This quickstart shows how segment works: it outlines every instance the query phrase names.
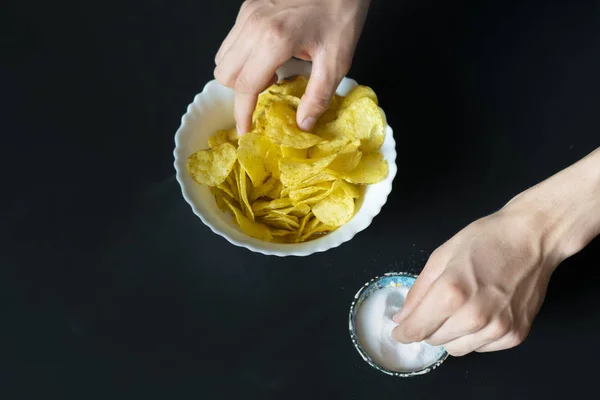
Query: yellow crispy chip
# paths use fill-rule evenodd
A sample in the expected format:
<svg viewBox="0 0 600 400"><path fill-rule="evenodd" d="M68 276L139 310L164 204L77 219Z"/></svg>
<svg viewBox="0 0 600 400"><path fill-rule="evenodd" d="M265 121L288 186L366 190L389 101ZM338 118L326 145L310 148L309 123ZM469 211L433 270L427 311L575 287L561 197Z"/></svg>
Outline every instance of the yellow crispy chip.
<svg viewBox="0 0 600 400"><path fill-rule="evenodd" d="M347 96L343 97L340 105L340 109L346 108L358 100L365 97L371 99L378 106L378 99L375 93L371 88L366 86L358 85L349 92Z"/></svg>
<svg viewBox="0 0 600 400"><path fill-rule="evenodd" d="M247 172L252 182L255 187L262 185L267 178L269 174L266 169L265 164L265 157L268 151L271 147L271 143L269 139L261 133L256 131L252 131L243 135L239 138L238 144L237 155L239 162Z"/></svg>
<svg viewBox="0 0 600 400"><path fill-rule="evenodd" d="M283 186L279 180L277 180L273 189L268 192L265 197L272 198L270 199L275 199L283 197L282 194Z"/></svg>
<svg viewBox="0 0 600 400"><path fill-rule="evenodd" d="M303 159L283 158L279 161L280 179L283 185L289 187L298 185L304 181L313 177L323 170L332 162L336 155L331 155L326 157L317 159Z"/></svg>
<svg viewBox="0 0 600 400"><path fill-rule="evenodd" d="M272 213L260 217L260 221L266 225L279 229L283 229L292 231L299 228L299 223L297 218L292 216Z"/></svg>
<svg viewBox="0 0 600 400"><path fill-rule="evenodd" d="M372 129L371 134L369 138L362 141L361 145L361 149L365 152L375 152L379 150L383 144L385 139L385 126L387 125L385 115L381 109L379 109L382 119L382 125L375 124Z"/></svg>
<svg viewBox="0 0 600 400"><path fill-rule="evenodd" d="M269 136L274 143L284 146L299 149L306 149L324 140L316 135L302 131L296 126L296 111L288 104L282 101L278 101L273 103L266 111L266 116L267 124L265 128L265 134Z"/></svg>
<svg viewBox="0 0 600 400"><path fill-rule="evenodd" d="M299 75L287 78L286 78L273 85L269 90L279 93L296 97L301 98L304 93L308 84L308 78L304 76Z"/></svg>
<svg viewBox="0 0 600 400"><path fill-rule="evenodd" d="M338 227L348 222L353 217L355 206L354 199L350 196L348 196L344 190L340 188L338 188L325 198L313 205L312 211L316 218L323 223L330 226Z"/></svg>
<svg viewBox="0 0 600 400"><path fill-rule="evenodd" d="M218 130L216 133L209 137L208 141L208 145L210 149L216 147L221 144L229 142L228 137L228 131L226 130Z"/></svg>
<svg viewBox="0 0 600 400"><path fill-rule="evenodd" d="M219 209L224 212L228 211L229 209L223 198L223 191L222 191L216 187L210 187L210 190L212 194Z"/></svg>
<svg viewBox="0 0 600 400"><path fill-rule="evenodd" d="M339 153L327 168L342 174L351 172L358 166L360 161L362 157L362 152L358 150L351 152Z"/></svg>
<svg viewBox="0 0 600 400"><path fill-rule="evenodd" d="M237 169L239 173L238 177L239 185L238 189L239 191L241 203L242 207L247 218L254 222L254 215L248 197L248 189L247 176L246 172L243 167L239 166Z"/></svg>
<svg viewBox="0 0 600 400"><path fill-rule="evenodd" d="M319 119L317 123L320 124L324 124L333 121L337 116L343 97L336 94L332 97L329 107L323 114Z"/></svg>
<svg viewBox="0 0 600 400"><path fill-rule="evenodd" d="M275 178L279 179L280 175L279 166L279 161L282 156L281 146L275 144L271 144L271 145L265 156L264 164L267 171L269 173Z"/></svg>
<svg viewBox="0 0 600 400"><path fill-rule="evenodd" d="M312 218L314 219L309 220L306 225L302 236L300 239L301 242L318 237L320 233L321 234L327 233L336 229L337 228L322 223L316 218Z"/></svg>
<svg viewBox="0 0 600 400"><path fill-rule="evenodd" d="M317 128L315 133L324 138L330 140L337 138L344 137L351 139L369 140L374 127L378 126L383 127L383 120L378 106L369 97L363 97L354 102L344 109L341 109L338 114L338 118Z"/></svg>
<svg viewBox="0 0 600 400"><path fill-rule="evenodd" d="M224 182L234 166L236 159L236 150L234 146L229 143L224 143L208 150L200 150L191 155L188 159L187 166L189 173L196 182L208 186L216 186Z"/></svg>
<svg viewBox="0 0 600 400"><path fill-rule="evenodd" d="M279 181L275 177L270 177L265 183L257 187L252 187L248 196L249 202L253 202L257 199L263 197L268 197L270 193L277 185Z"/></svg>
<svg viewBox="0 0 600 400"><path fill-rule="evenodd" d="M276 209L286 208L287 207L292 206L292 202L290 198L277 198L271 201L265 200L256 200L252 205L253 212L257 215L260 215L264 211L270 211Z"/></svg>
<svg viewBox="0 0 600 400"><path fill-rule="evenodd" d="M344 179L351 183L360 184L374 184L379 182L386 178L388 174L388 164L386 160L384 160L381 153L367 153L364 154L357 167L351 172L344 175Z"/></svg>
<svg viewBox="0 0 600 400"><path fill-rule="evenodd" d="M234 215L235 220L240 228L247 235L259 239L267 241L271 241L273 237L268 226L248 219L244 216L243 212L224 197L223 200L227 205Z"/></svg>
<svg viewBox="0 0 600 400"><path fill-rule="evenodd" d="M233 197L236 201L240 201L238 189L237 176L237 174L234 167L233 169L227 178L226 181L233 195ZM235 164L238 165L240 164Z"/></svg>
<svg viewBox="0 0 600 400"><path fill-rule="evenodd" d="M361 194L361 192L359 188L355 185L344 181L342 180L338 180L340 181L336 181L337 187L339 187L343 190L344 190L347 195L353 198L359 198Z"/></svg>
<svg viewBox="0 0 600 400"><path fill-rule="evenodd" d="M308 150L306 149L298 149L290 147L282 146L281 147L280 146L281 150L282 157L291 158L297 158L302 159L307 158Z"/></svg>
<svg viewBox="0 0 600 400"><path fill-rule="evenodd" d="M237 196L234 196L233 192L231 189L227 180L224 181L224 182L218 185L217 184L217 188L225 193L227 193L231 198L235 198Z"/></svg>
<svg viewBox="0 0 600 400"><path fill-rule="evenodd" d="M318 184L298 189L290 190L289 196L292 201L294 205L309 204L314 203L322 199L331 193L333 186L333 182L323 182Z"/></svg>
<svg viewBox="0 0 600 400"><path fill-rule="evenodd" d="M300 242L307 222L311 217L313 213L307 213L300 221L300 225L297 231L295 238L295 242Z"/></svg>

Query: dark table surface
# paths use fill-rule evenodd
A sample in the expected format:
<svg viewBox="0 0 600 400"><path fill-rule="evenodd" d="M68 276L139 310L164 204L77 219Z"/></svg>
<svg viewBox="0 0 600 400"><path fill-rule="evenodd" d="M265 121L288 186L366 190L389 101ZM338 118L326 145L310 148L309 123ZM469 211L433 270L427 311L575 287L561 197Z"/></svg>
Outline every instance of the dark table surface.
<svg viewBox="0 0 600 400"><path fill-rule="evenodd" d="M126 2L5 2L0 8L0 91L2 95L0 217L1 254L0 397L4 399L192 399L312 399L429 398L516 399L582 397L585 391L595 392L600 354L599 241L564 263L554 275L545 303L526 342L514 350L451 359L429 375L406 380L387 377L368 366L353 349L347 330L347 312L354 293L368 278L392 270L419 272L431 251L471 221L497 209L517 193L581 158L600 144L600 1L374 1L350 76L375 89L397 135L399 173L390 199L371 227L340 248L306 258L265 257L234 246L209 231L183 201L172 167L173 136L187 105L212 76L213 56L233 22L239 2L209 0Z"/></svg>

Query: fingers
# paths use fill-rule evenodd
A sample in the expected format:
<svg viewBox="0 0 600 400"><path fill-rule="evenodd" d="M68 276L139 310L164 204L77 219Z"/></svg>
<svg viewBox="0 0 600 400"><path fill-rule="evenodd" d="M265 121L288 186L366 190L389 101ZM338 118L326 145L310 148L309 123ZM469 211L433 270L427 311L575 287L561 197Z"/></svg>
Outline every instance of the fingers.
<svg viewBox="0 0 600 400"><path fill-rule="evenodd" d="M444 322L455 312L465 304L469 297L467 290L460 281L447 277L442 274L431 286L423 298L410 314L403 319L399 326L394 329L393 334L394 338L402 343L408 343L419 342L430 336L441 327Z"/></svg>
<svg viewBox="0 0 600 400"><path fill-rule="evenodd" d="M473 334L463 336L444 345L449 354L457 357L466 355L474 351L480 352L491 351L496 351L510 348L522 343L527 335L521 335L519 330L513 330L511 318L506 317L498 317L493 320L481 330Z"/></svg>
<svg viewBox="0 0 600 400"><path fill-rule="evenodd" d="M307 131L311 130L314 126L318 118L326 111L330 104L331 99L341 80L345 74L348 63L339 61L335 53L331 52L327 53L320 51L313 58L313 64L311 73L306 91L302 98L297 113L297 123L300 129Z"/></svg>
<svg viewBox="0 0 600 400"><path fill-rule="evenodd" d="M228 52L232 44L236 42L241 32L242 26L241 24L236 23L231 30L221 45L215 57L215 65L219 65L222 60L223 56Z"/></svg>
<svg viewBox="0 0 600 400"><path fill-rule="evenodd" d="M498 313L497 306L497 302L493 301L494 293L479 292L466 304L456 312L435 332L429 337L425 339L427 343L435 346L447 344L459 338L473 334L485 328Z"/></svg>
<svg viewBox="0 0 600 400"><path fill-rule="evenodd" d="M219 64L222 60L223 56L228 52L233 44L237 42L246 23L250 16L254 15L253 20L257 19L256 13L258 5L255 2L245 1L241 6L234 25L220 47L215 57L215 64Z"/></svg>
<svg viewBox="0 0 600 400"><path fill-rule="evenodd" d="M476 349L475 351L480 353L498 351L508 349L515 347L523 342L527 337L529 332L515 331L517 332L510 332L498 339L482 346Z"/></svg>
<svg viewBox="0 0 600 400"><path fill-rule="evenodd" d="M283 36L281 31L276 30L268 31L264 35L259 45L253 49L241 71L237 77L233 87L236 93L234 107L234 112L239 134L247 133L251 128L252 119L252 114L256 106L258 96L276 77L276 70L285 62L291 58L292 50L289 41Z"/></svg>
<svg viewBox="0 0 600 400"><path fill-rule="evenodd" d="M428 291L430 286L440 275L446 266L447 260L442 247L432 253L421 273L413 285L408 294L401 309L393 318L396 323L400 323L406 316L408 316L419 303Z"/></svg>

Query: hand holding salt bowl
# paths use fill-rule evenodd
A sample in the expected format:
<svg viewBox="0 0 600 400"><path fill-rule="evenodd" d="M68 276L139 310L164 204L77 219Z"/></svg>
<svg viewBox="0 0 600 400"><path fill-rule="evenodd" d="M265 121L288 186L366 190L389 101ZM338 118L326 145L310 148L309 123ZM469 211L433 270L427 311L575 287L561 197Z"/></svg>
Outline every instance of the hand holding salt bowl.
<svg viewBox="0 0 600 400"><path fill-rule="evenodd" d="M392 336L392 331L397 325L392 319L393 315L400 310L409 291L416 279L415 275L404 273L388 273L381 277L377 277L366 283L356 294L350 308L349 321L350 336L355 347L364 360L376 369L389 375L400 377L409 377L424 374L436 368L447 358L448 354L442 346L432 346L424 342L405 344L397 342Z"/></svg>

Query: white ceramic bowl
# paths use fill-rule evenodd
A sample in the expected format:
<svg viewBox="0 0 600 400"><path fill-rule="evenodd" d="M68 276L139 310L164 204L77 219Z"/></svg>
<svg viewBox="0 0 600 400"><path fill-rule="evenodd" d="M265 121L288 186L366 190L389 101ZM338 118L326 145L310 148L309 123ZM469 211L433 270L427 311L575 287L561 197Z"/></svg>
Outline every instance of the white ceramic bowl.
<svg viewBox="0 0 600 400"><path fill-rule="evenodd" d="M392 129L386 122L385 139L381 151L389 166L389 173L386 179L376 184L367 186L360 208L349 222L336 230L318 239L298 244L280 244L267 242L246 236L233 222L230 215L219 210L209 189L194 182L187 172L187 159L191 154L200 149L208 147L208 137L219 129L227 129L235 126L233 112L234 92L213 80L206 84L202 92L194 97L194 101L189 105L175 136L174 164L176 172L176 178L181 187L183 196L197 216L215 233L223 237L231 243L265 255L288 256L305 256L334 248L350 240L358 233L367 228L385 203L392 188L392 182L397 172L395 143ZM295 75L310 75L310 63L297 60L291 60L277 71L279 79ZM344 78L336 92L341 95L345 95L358 84L352 79Z"/></svg>

